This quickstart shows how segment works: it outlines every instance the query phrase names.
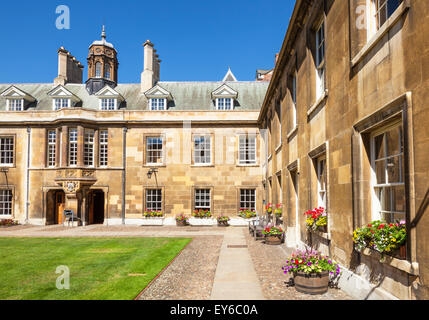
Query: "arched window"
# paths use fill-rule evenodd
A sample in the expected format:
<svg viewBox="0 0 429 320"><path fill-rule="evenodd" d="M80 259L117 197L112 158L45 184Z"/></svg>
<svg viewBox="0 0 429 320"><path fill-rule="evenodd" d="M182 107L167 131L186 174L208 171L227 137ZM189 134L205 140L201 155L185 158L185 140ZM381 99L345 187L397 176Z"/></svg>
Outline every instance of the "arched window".
<svg viewBox="0 0 429 320"><path fill-rule="evenodd" d="M108 64L106 65L105 66L105 73L104 78L109 79L110 81L111 75L111 69L109 64Z"/></svg>
<svg viewBox="0 0 429 320"><path fill-rule="evenodd" d="M102 76L102 66L100 62L97 62L95 66L95 77L97 78L101 78Z"/></svg>

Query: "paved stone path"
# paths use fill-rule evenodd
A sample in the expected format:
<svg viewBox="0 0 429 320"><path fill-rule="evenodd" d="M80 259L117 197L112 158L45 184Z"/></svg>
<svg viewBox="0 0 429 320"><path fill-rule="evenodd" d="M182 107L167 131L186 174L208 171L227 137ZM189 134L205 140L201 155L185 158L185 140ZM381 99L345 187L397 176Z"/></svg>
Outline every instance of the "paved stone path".
<svg viewBox="0 0 429 320"><path fill-rule="evenodd" d="M244 233L248 229L240 228L230 228L225 233L217 267L211 296L211 300L265 300L251 257L248 250Z"/></svg>

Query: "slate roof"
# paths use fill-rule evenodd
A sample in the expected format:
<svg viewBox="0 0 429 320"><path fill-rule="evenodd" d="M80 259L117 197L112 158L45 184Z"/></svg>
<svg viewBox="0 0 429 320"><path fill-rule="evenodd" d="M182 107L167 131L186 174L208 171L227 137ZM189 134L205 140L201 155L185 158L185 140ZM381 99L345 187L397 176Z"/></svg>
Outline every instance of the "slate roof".
<svg viewBox="0 0 429 320"><path fill-rule="evenodd" d="M212 92L224 84L224 82L167 82L159 81L158 85L170 92L174 100L168 103L168 110L179 111L216 110L214 102L211 97ZM268 83L252 81L253 82L238 82L227 82L227 85L239 93L234 110L252 110L257 111L261 108L268 87ZM27 110L52 110L52 99L47 93L57 86L52 83L47 84L0 84L0 94L13 85L17 88L24 91L35 98L36 102L31 105ZM120 84L114 89L125 98L125 102L121 104L120 108L124 108L128 110L147 110L147 98L141 92L140 83L135 84ZM89 94L86 89L84 84L67 84L64 87L75 95L82 101L80 107L98 110L99 106L98 97ZM6 110L6 99L0 96L0 111Z"/></svg>

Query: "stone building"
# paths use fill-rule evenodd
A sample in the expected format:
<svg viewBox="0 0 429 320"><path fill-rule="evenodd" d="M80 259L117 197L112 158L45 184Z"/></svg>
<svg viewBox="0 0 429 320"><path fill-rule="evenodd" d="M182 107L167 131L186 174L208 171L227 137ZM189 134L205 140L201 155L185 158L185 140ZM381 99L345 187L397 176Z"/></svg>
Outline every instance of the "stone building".
<svg viewBox="0 0 429 320"><path fill-rule="evenodd" d="M267 82L238 82L230 69L223 81L203 82L160 82L160 58L150 41L144 42L144 67L139 84L122 84L118 82L118 54L113 44L106 41L106 34L103 27L102 39L91 44L88 57L88 80L83 84L83 66L62 46L58 51L58 75L51 84L0 84L0 219L14 219L24 223L41 225L62 223L64 210L72 210L85 224L140 224L144 223L143 214L146 210L161 211L165 216L165 223L175 223L174 216L180 214L191 215L194 209L209 209L214 216L227 215L236 218L240 207L262 211L263 194L261 161L265 158L257 122L260 109L268 86Z"/></svg>
<svg viewBox="0 0 429 320"><path fill-rule="evenodd" d="M297 0L294 10L259 118L260 127L268 129L267 173L265 178L268 197L272 203L283 202L288 245L302 247L311 245L330 255L345 268L339 285L356 298L367 299L376 298L429 299L429 252L426 247L429 240L428 188L429 168L428 154L429 146L429 109L427 105L429 91L429 2L416 0L323 0ZM354 250L352 231L380 218L388 221L405 220L407 228L406 260L388 256L382 262L378 253L367 249L360 253ZM320 205L328 210L328 232L307 232L303 213Z"/></svg>

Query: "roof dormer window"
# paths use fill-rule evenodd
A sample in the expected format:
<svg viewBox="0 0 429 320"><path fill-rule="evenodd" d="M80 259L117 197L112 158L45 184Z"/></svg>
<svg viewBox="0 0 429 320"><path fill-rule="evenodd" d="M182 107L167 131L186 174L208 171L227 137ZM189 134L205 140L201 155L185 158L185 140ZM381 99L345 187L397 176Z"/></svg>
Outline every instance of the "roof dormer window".
<svg viewBox="0 0 429 320"><path fill-rule="evenodd" d="M216 101L216 109L222 111L234 110L233 109L234 99L232 98L217 98Z"/></svg>
<svg viewBox="0 0 429 320"><path fill-rule="evenodd" d="M99 106L100 110L105 111L111 111L118 110L121 103L121 102L125 100L122 95L112 88L110 86L106 85L105 87L95 94L99 99Z"/></svg>
<svg viewBox="0 0 429 320"><path fill-rule="evenodd" d="M54 99L53 100L53 106L55 111L60 110L64 108L70 108L70 99L66 98L56 98Z"/></svg>
<svg viewBox="0 0 429 320"><path fill-rule="evenodd" d="M109 98L103 98L101 99L100 100L100 109L103 111L109 111L116 110L117 108L117 99Z"/></svg>
<svg viewBox="0 0 429 320"><path fill-rule="evenodd" d="M23 111L24 101L24 99L7 99L8 107L8 111Z"/></svg>
<svg viewBox="0 0 429 320"><path fill-rule="evenodd" d="M153 111L165 111L166 109L166 98L152 98L149 100L150 110Z"/></svg>

